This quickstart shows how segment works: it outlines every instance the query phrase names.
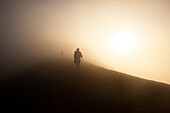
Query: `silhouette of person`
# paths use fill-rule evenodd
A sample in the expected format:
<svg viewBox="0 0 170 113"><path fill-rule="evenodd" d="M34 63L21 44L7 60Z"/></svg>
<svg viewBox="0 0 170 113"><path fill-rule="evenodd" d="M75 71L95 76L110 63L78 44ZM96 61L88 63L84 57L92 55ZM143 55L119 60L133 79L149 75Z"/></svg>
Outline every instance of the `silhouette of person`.
<svg viewBox="0 0 170 113"><path fill-rule="evenodd" d="M80 63L82 56L83 58L81 51L80 53L79 49L78 47L74 53L74 62L76 65L76 69L79 70L80 70Z"/></svg>

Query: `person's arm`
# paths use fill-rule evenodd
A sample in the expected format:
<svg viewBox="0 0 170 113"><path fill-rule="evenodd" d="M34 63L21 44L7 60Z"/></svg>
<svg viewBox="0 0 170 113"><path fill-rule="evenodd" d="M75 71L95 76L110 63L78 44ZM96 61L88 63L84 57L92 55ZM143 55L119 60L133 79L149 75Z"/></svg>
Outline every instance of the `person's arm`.
<svg viewBox="0 0 170 113"><path fill-rule="evenodd" d="M74 60L76 57L76 52L74 52Z"/></svg>
<svg viewBox="0 0 170 113"><path fill-rule="evenodd" d="M80 53L81 57L80 55L82 62L83 60L83 56L81 52Z"/></svg>
<svg viewBox="0 0 170 113"><path fill-rule="evenodd" d="M82 56L79 56L83 58L83 56L81 52L80 55Z"/></svg>

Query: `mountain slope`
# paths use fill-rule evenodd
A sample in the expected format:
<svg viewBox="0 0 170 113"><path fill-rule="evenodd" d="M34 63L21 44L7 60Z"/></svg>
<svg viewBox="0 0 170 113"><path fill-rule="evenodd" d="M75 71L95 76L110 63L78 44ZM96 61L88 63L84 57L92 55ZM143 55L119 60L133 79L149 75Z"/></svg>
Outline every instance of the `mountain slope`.
<svg viewBox="0 0 170 113"><path fill-rule="evenodd" d="M5 82L4 83L1 89L2 93L2 99L1 103L3 104L4 112L8 112L15 111L25 113L29 112L42 113L170 113L170 86L165 84L160 83L142 79L114 71L109 70L86 63L83 63L80 71L76 71L74 64L70 61L63 61L51 61L44 63L38 65Z"/></svg>

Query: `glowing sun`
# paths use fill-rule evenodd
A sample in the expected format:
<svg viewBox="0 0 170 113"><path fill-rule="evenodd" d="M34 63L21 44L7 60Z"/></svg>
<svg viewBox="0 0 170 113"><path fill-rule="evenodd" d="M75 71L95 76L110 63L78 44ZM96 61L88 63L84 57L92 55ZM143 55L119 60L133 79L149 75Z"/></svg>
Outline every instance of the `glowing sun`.
<svg viewBox="0 0 170 113"><path fill-rule="evenodd" d="M118 32L116 33L111 37L110 44L111 49L117 52L122 53L127 53L133 50L135 46L135 37L133 33L127 32Z"/></svg>

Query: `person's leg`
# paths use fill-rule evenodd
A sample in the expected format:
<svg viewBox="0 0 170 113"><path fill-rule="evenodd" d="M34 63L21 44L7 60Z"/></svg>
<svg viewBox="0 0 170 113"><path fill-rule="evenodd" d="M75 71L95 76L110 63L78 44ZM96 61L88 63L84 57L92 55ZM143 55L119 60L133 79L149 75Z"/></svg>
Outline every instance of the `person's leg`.
<svg viewBox="0 0 170 113"><path fill-rule="evenodd" d="M78 70L80 70L80 61L78 64Z"/></svg>
<svg viewBox="0 0 170 113"><path fill-rule="evenodd" d="M76 69L79 70L80 70L80 63L78 61L76 64Z"/></svg>

